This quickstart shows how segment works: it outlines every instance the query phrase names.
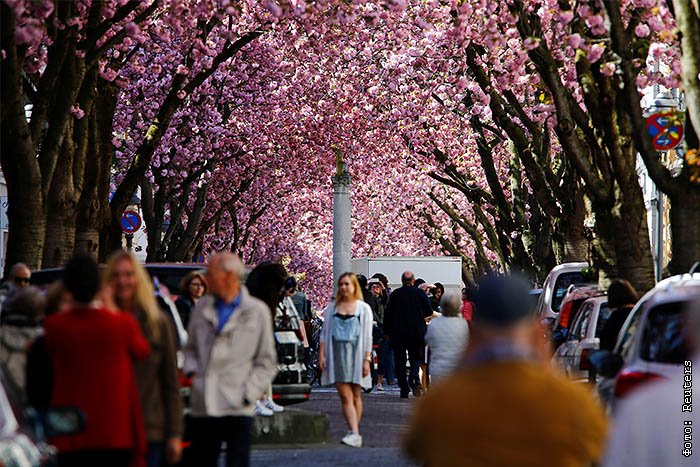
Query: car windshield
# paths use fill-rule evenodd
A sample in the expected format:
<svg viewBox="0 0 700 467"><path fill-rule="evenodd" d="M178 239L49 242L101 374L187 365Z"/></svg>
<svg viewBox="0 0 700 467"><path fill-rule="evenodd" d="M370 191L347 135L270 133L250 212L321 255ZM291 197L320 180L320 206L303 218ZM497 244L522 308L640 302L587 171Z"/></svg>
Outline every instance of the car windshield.
<svg viewBox="0 0 700 467"><path fill-rule="evenodd" d="M574 285L576 286L586 284L588 282L580 271L570 272L559 275L555 283L554 289L554 293L552 301L552 310L559 313L562 302L570 285Z"/></svg>
<svg viewBox="0 0 700 467"><path fill-rule="evenodd" d="M643 329L641 353L643 359L652 362L679 364L683 363L688 356L686 340L683 331L683 309L686 302L673 302L654 307L649 312Z"/></svg>

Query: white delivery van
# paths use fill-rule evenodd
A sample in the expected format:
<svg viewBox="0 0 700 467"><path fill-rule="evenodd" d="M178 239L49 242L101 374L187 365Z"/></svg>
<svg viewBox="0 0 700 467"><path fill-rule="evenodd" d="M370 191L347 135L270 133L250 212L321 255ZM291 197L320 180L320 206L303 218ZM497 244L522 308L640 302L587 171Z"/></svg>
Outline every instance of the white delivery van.
<svg viewBox="0 0 700 467"><path fill-rule="evenodd" d="M381 273L388 277L389 285L393 290L401 286L401 276L404 271L410 271L414 273L415 277L424 279L427 283L432 284L439 282L448 290L454 290L461 293L462 285L462 257L442 256L434 257L365 257L352 260L352 272L364 275L369 279L376 273Z"/></svg>

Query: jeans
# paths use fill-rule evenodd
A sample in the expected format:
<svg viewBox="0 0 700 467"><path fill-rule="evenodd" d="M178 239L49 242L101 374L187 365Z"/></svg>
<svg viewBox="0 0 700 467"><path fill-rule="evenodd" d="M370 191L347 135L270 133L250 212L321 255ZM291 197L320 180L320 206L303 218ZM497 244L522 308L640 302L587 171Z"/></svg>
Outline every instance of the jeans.
<svg viewBox="0 0 700 467"><path fill-rule="evenodd" d="M408 394L411 387L420 384L419 371L420 365L423 360L423 353L425 346L421 345L393 345L394 359L396 370L397 381L399 385L402 396ZM406 376L406 369L407 353L410 367L408 382Z"/></svg>
<svg viewBox="0 0 700 467"><path fill-rule="evenodd" d="M184 465L195 467L217 467L221 450L222 442L226 442L226 460L224 466L229 467L248 467L250 462L251 433L253 418L245 416L227 416L223 417L191 417L189 421L191 429L191 445L186 452Z"/></svg>
<svg viewBox="0 0 700 467"><path fill-rule="evenodd" d="M163 461L165 448L164 443L148 443L148 449L147 453L146 462L147 467L160 467Z"/></svg>
<svg viewBox="0 0 700 467"><path fill-rule="evenodd" d="M382 375L387 382L393 382L395 379L394 360L394 356L391 348L388 339L383 339L378 349L378 374Z"/></svg>

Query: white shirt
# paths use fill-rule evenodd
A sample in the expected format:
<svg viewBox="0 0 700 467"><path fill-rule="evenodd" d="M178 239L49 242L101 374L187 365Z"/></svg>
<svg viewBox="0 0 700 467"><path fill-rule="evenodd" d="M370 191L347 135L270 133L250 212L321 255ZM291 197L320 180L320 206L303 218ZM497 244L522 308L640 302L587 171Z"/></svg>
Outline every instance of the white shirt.
<svg viewBox="0 0 700 467"><path fill-rule="evenodd" d="M603 464L603 467L671 467L696 466L700 465L700 359L696 358L691 366L681 370L676 376L666 381L652 384L647 388L640 389L619 403ZM686 401L684 397L684 383L687 375L691 375L693 403L692 412L682 410ZM687 457L683 455L685 439L685 432L688 428L692 429L692 439L688 440L692 445L692 455Z"/></svg>
<svg viewBox="0 0 700 467"><path fill-rule="evenodd" d="M425 338L426 342L430 348L430 374L434 381L449 374L455 368L465 349L468 341L469 334L468 323L462 316L452 317L440 316L432 320L426 334Z"/></svg>

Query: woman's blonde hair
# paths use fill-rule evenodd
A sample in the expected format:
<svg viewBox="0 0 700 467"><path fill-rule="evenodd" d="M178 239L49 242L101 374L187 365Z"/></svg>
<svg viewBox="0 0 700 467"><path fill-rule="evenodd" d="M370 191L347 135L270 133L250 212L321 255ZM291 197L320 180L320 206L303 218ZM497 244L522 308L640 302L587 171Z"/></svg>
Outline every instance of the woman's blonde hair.
<svg viewBox="0 0 700 467"><path fill-rule="evenodd" d="M153 339L158 340L160 337L160 328L161 312L156 300L154 288L150 277L143 266L140 264L132 254L124 250L120 250L112 254L108 259L104 273L104 281L111 281L117 263L124 261L128 261L134 269L136 278L136 290L133 304L135 309L140 309L145 313L148 330Z"/></svg>
<svg viewBox="0 0 700 467"><path fill-rule="evenodd" d="M346 272L341 275L338 280L338 290L336 294L335 303L337 305L341 302L340 285L341 280L347 277L349 278L354 287L354 300L363 301L363 296L361 288L357 277L354 273L350 272Z"/></svg>

